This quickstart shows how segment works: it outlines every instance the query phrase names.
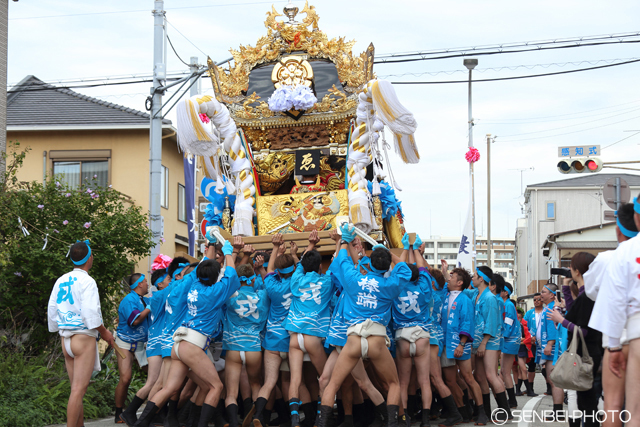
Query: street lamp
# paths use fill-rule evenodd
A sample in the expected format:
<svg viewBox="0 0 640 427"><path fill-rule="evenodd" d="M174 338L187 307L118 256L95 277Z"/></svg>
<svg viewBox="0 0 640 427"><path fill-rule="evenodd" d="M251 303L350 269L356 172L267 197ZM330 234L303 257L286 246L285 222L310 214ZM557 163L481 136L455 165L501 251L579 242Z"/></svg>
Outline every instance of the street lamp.
<svg viewBox="0 0 640 427"><path fill-rule="evenodd" d="M469 71L468 100L468 129L469 148L473 147L473 129L472 106L472 71L478 64L478 59L464 59L463 64ZM475 251L476 245L476 235L475 212L475 202L474 179L474 172L473 161L468 164L470 168L471 188L472 223L472 250ZM473 257L473 266L475 270L476 261Z"/></svg>

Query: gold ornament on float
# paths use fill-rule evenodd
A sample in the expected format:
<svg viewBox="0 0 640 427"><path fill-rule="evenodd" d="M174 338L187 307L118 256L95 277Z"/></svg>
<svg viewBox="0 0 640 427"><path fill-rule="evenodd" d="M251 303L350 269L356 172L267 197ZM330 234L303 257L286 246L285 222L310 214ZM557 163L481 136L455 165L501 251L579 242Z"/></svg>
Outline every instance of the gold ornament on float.
<svg viewBox="0 0 640 427"><path fill-rule="evenodd" d="M273 83L276 89L282 86L305 86L310 88L313 83L314 74L311 66L307 60L301 56L288 56L282 58L274 67L271 77Z"/></svg>

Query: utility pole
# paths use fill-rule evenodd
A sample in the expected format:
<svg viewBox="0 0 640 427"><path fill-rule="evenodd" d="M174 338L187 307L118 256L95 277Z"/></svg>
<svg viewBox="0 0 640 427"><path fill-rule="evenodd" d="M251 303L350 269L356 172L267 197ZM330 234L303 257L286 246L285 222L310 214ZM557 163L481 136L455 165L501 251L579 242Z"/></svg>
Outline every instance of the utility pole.
<svg viewBox="0 0 640 427"><path fill-rule="evenodd" d="M190 96L192 97L198 95L199 91L199 83L194 82L199 79L199 76L194 74L198 71L198 57L190 57L190 70L193 75L192 80L192 85L190 89ZM198 186L197 181L197 158L194 154L192 161L194 162L193 173L193 203L194 209L197 209L198 205L197 200L197 190ZM192 256L196 256L197 240L198 231L196 230L193 237L193 247L189 247L189 252ZM193 212L194 217L193 219L197 224L196 210ZM193 233L190 230L189 233Z"/></svg>
<svg viewBox="0 0 640 427"><path fill-rule="evenodd" d="M486 137L487 141L487 215L488 219L487 236L487 265L491 268L493 268L491 261L492 257L491 222L491 168L490 153L491 135L487 133Z"/></svg>
<svg viewBox="0 0 640 427"><path fill-rule="evenodd" d="M149 198L150 228L152 232L154 245L150 253L149 266L160 252L160 240L162 236L161 197L161 174L162 152L162 92L161 88L166 78L166 70L164 50L165 14L163 0L155 0L153 13L154 19L154 41L153 86L151 90L150 131L150 167Z"/></svg>
<svg viewBox="0 0 640 427"><path fill-rule="evenodd" d="M469 148L473 147L473 129L472 104L472 71L478 63L478 59L464 59L463 63L469 71L468 98L468 134L469 142L468 144ZM469 165L470 169L471 191L472 221L472 250L476 252L476 234L475 211L475 200L474 177L474 163L470 161ZM473 270L475 270L476 264L476 258L473 256Z"/></svg>

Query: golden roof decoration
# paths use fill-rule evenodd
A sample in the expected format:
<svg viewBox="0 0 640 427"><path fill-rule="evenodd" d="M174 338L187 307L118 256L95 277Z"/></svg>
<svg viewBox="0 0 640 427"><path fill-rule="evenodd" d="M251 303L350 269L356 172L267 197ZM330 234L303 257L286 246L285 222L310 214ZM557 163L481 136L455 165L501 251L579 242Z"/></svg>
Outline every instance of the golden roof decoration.
<svg viewBox="0 0 640 427"><path fill-rule="evenodd" d="M218 100L228 104L243 104L248 108L242 118L247 119L258 118L259 112L265 112L266 100L262 100L257 107L245 103L248 99L249 76L252 69L262 64L275 63L295 52L295 55L301 55L306 59L327 59L335 64L340 82L347 93L355 95L373 76L372 70L374 49L372 44L367 50L359 55L353 55L352 51L355 41L346 41L344 37L329 39L325 33L320 30L318 24L319 18L314 6L309 6L307 0L301 13L306 15L301 23L294 20L299 9L290 3L283 9L284 15L277 12L273 5L264 23L268 34L260 38L254 47L249 45L230 50L234 60L227 70L216 66L212 61L208 62L211 77ZM316 113L327 109L328 99L324 103L319 100L318 104L325 104L314 109ZM341 100L333 98L334 103ZM285 15L289 20L281 19ZM255 96L251 103L256 101Z"/></svg>

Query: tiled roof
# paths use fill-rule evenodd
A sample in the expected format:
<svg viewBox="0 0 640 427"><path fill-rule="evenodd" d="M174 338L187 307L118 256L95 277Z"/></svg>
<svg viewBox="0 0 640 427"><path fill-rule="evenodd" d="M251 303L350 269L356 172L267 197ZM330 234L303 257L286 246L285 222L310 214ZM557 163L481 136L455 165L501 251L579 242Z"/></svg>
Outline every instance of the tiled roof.
<svg viewBox="0 0 640 427"><path fill-rule="evenodd" d="M42 81L32 75L28 75L7 94L7 126L27 126L31 127L44 126L89 126L150 125L150 117L147 113L77 93L69 89L53 86ZM171 124L170 120L164 119L163 124Z"/></svg>

